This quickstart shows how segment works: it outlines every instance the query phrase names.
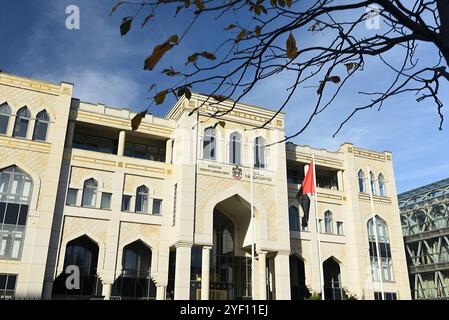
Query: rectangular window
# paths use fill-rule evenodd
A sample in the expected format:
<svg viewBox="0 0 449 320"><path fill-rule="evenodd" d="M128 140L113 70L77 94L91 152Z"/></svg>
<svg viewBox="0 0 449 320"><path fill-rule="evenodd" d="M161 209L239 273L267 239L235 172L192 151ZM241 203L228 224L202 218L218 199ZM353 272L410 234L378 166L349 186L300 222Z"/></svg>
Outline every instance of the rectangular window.
<svg viewBox="0 0 449 320"><path fill-rule="evenodd" d="M13 299L14 297L17 279L17 275L4 274L0 274L0 300L6 300Z"/></svg>
<svg viewBox="0 0 449 320"><path fill-rule="evenodd" d="M12 227L10 226L6 229L4 225L4 229L0 231L0 259L4 258L5 259L20 259L22 251L24 238L24 227Z"/></svg>
<svg viewBox="0 0 449 320"><path fill-rule="evenodd" d="M162 200L160 199L154 199L153 201L153 205L152 214L155 215L161 215L162 204Z"/></svg>
<svg viewBox="0 0 449 320"><path fill-rule="evenodd" d="M339 221L337 221L337 233L338 235L342 235L344 234L343 227L343 222Z"/></svg>
<svg viewBox="0 0 449 320"><path fill-rule="evenodd" d="M385 300L397 300L397 297L396 293L392 292L384 292ZM374 292L375 300L383 300L381 292Z"/></svg>
<svg viewBox="0 0 449 320"><path fill-rule="evenodd" d="M78 190L76 189L69 188L67 193L66 204L66 205L71 206L76 206L77 202L77 198Z"/></svg>
<svg viewBox="0 0 449 320"><path fill-rule="evenodd" d="M122 198L122 206L121 211L125 212L129 212L130 210L131 196L125 195L123 195Z"/></svg>
<svg viewBox="0 0 449 320"><path fill-rule="evenodd" d="M322 233L323 233L322 223L322 219L318 219L319 228L319 232Z"/></svg>
<svg viewBox="0 0 449 320"><path fill-rule="evenodd" d="M110 193L102 193L101 204L101 209L105 209L110 210L111 208L111 202L112 194Z"/></svg>

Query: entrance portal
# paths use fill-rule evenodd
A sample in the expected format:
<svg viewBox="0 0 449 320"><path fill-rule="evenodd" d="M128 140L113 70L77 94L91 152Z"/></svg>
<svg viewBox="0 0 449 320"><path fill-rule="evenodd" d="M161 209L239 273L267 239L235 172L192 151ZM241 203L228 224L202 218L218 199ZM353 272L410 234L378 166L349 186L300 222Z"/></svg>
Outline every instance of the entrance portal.
<svg viewBox="0 0 449 320"><path fill-rule="evenodd" d="M213 220L213 246L211 254L210 267L210 286L209 297L213 300L236 300L251 299L252 295L251 280L251 257L248 257L246 253L241 246L243 240L236 241L244 238L236 236L236 229L232 220L222 213L219 209L215 209ZM237 243L241 243L239 247Z"/></svg>

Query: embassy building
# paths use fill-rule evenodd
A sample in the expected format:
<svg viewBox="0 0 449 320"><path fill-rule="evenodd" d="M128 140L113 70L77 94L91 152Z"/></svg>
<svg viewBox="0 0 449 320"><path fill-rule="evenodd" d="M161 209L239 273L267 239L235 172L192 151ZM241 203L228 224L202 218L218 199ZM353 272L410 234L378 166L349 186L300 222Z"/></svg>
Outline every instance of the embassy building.
<svg viewBox="0 0 449 320"><path fill-rule="evenodd" d="M189 99L181 97L164 118L146 115L137 131L131 131L131 120L137 115L131 111L81 101L72 97L73 85L62 81L59 85L19 77L0 72L0 299L192 299L306 299L324 289L324 299L411 299L391 153L365 150L346 142L335 152L287 143L278 143L285 135L285 114L241 103L208 101L206 96L195 94ZM318 203L316 211L312 200L310 213L305 215L297 199L298 189L312 160L315 156ZM226 113L218 120L210 116L217 111ZM259 128L273 118L265 128Z"/></svg>

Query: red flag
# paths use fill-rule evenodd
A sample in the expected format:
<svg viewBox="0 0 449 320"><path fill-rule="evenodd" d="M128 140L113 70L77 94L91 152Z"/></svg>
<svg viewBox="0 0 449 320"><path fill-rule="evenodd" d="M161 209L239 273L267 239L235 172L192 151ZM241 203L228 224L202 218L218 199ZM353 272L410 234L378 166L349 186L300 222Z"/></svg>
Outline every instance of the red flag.
<svg viewBox="0 0 449 320"><path fill-rule="evenodd" d="M315 186L313 168L314 170L314 165L313 160L310 165L307 173L302 183L302 192L305 196L305 194L310 194L315 193Z"/></svg>

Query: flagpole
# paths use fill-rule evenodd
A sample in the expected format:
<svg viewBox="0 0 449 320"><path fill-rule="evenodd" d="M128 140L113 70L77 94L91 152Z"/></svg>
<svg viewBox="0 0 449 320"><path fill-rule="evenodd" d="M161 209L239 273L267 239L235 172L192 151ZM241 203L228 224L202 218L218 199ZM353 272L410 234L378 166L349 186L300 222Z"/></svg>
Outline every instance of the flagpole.
<svg viewBox="0 0 449 320"><path fill-rule="evenodd" d="M251 216L252 232L251 255L251 282L252 300L255 300L255 292L254 288L255 282L255 230L254 207L254 183L253 179L254 171L254 161L255 155L254 144L252 145L250 144L252 150L252 154L250 174L250 186Z"/></svg>
<svg viewBox="0 0 449 320"><path fill-rule="evenodd" d="M315 156L313 152L312 155L313 174L314 188L314 198L315 218L315 222L317 235L318 255L319 269L320 277L320 281L321 299L323 300L325 299L324 286L324 278L322 265L321 250L320 231L319 227L318 210L318 199L317 190L316 177L315 160Z"/></svg>
<svg viewBox="0 0 449 320"><path fill-rule="evenodd" d="M367 171L369 184L368 188L369 188L370 201L372 218L373 220L373 226L375 238L376 247L376 251L378 271L378 275L380 283L382 300L385 300L384 288L383 287L383 282L381 266L380 253L380 248L379 244L377 228L377 224L374 207L373 195L373 191L371 186L372 182L371 178L370 169L368 165L367 167ZM374 278L373 281L374 283Z"/></svg>

